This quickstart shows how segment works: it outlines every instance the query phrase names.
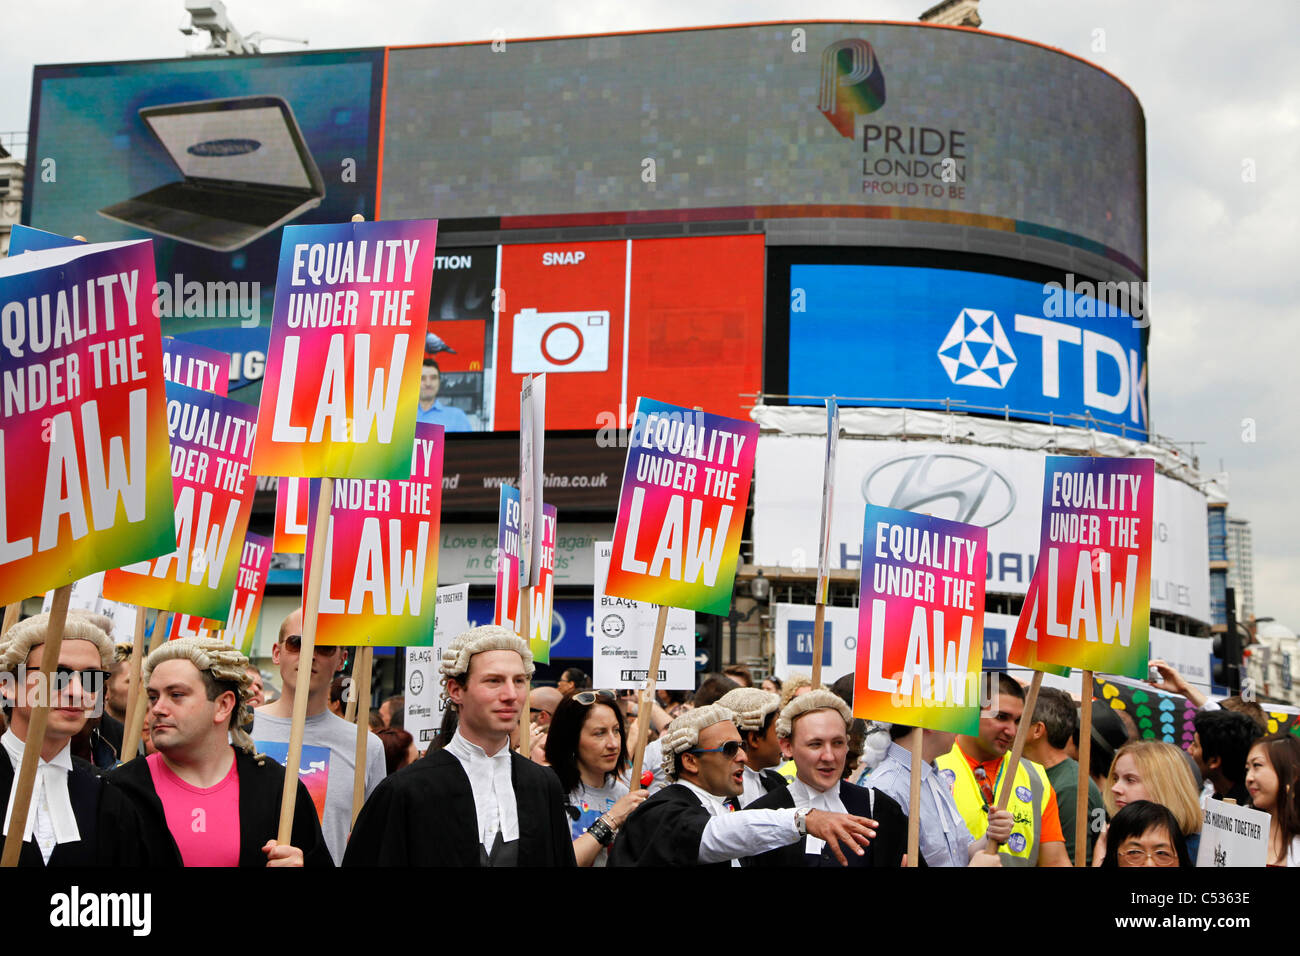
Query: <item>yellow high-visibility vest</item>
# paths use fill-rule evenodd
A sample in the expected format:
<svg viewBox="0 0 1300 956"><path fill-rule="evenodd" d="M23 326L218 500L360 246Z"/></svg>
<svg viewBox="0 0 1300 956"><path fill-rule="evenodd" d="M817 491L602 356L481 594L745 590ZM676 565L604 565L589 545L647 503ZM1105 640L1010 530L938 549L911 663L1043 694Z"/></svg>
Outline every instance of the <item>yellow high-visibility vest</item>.
<svg viewBox="0 0 1300 956"><path fill-rule="evenodd" d="M1036 866L1041 842L1042 823L1051 791L1042 767L1022 757L1018 766L1013 789L1007 807L1015 821L1009 840L998 849L1004 866ZM973 837L978 840L986 833L988 826L988 813L982 793L970 765L955 743L952 750L935 761L940 773L951 778L956 805ZM999 799L1008 782L1000 779L1007 759L1005 755L998 769L999 778L994 797Z"/></svg>

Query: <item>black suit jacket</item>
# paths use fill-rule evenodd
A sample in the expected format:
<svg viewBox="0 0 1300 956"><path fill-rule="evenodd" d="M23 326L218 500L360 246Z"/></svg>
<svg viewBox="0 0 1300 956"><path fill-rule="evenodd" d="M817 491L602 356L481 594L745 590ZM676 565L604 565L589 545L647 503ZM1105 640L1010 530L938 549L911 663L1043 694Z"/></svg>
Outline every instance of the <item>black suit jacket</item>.
<svg viewBox="0 0 1300 956"><path fill-rule="evenodd" d="M450 866L477 867L481 865L476 809L470 781L458 758L442 749L430 751L424 757L385 779L371 794L356 821L344 857L343 866ZM519 833L517 866L541 866L576 866L564 797L553 771L511 752L512 782L517 806Z"/></svg>
<svg viewBox="0 0 1300 956"><path fill-rule="evenodd" d="M91 764L73 756L73 769L68 775L69 796L80 837L79 841L56 845L47 865L34 840L24 841L19 857L19 866L49 867L83 866L107 866L132 867L144 865L147 861L141 845L141 820L135 808L117 791L107 786ZM0 752L0 822L7 806L15 775L7 754Z"/></svg>
<svg viewBox="0 0 1300 956"><path fill-rule="evenodd" d="M673 784L660 790L643 802L628 818L618 832L610 851L609 866L672 867L687 867L708 866L730 868L731 861L700 865L698 858L701 839L711 817L694 792L680 784Z"/></svg>
<svg viewBox="0 0 1300 956"><path fill-rule="evenodd" d="M283 766L265 755L251 755L239 748L234 748L239 784L239 867L265 867L268 860L262 848L268 840L277 838L285 771ZM144 845L150 865L160 867L183 866L178 847L168 828L162 803L156 792L146 758L138 757L112 771L104 777L108 784L125 795L140 813L143 823ZM333 862L325 843L313 802L305 786L299 780L290 844L303 851L304 866L332 866Z"/></svg>
<svg viewBox="0 0 1300 956"><path fill-rule="evenodd" d="M873 819L879 824L876 835L861 857L845 849L849 867L899 867L906 850L908 821L899 804L884 793L841 781L839 795L847 813ZM823 867L841 867L828 846L824 846L816 863L810 863L806 851L807 837L795 843L741 861L744 866L802 867L812 865ZM773 790L751 804L745 810L794 808L795 802L787 786ZM923 859L911 865L925 866Z"/></svg>

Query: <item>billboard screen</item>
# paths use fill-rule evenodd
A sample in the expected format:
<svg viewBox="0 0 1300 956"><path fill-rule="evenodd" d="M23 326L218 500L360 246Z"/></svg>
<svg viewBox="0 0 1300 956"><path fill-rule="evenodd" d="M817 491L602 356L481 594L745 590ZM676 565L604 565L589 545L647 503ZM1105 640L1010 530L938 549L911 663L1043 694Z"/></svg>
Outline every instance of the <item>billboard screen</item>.
<svg viewBox="0 0 1300 956"><path fill-rule="evenodd" d="M842 405L943 407L943 401L996 415L1097 428L1140 440L1148 435L1146 323L1123 309L1130 291L1125 283L1094 283L1066 275L1047 282L959 269L892 265L795 262L788 267L788 344L785 388L770 380L767 387L793 396L792 405L821 401L800 396L838 395L874 399L868 404L840 398ZM782 352L785 322L770 327L770 359ZM782 294L774 283L773 302Z"/></svg>
<svg viewBox="0 0 1300 956"><path fill-rule="evenodd" d="M381 207L384 217L497 218L504 229L714 219L861 217L947 223L1049 239L1111 259L1142 278L1146 264L1145 125L1139 101L1124 84L1090 63L1033 43L971 30L909 24L825 22L768 24L648 33L391 49L389 56Z"/></svg>

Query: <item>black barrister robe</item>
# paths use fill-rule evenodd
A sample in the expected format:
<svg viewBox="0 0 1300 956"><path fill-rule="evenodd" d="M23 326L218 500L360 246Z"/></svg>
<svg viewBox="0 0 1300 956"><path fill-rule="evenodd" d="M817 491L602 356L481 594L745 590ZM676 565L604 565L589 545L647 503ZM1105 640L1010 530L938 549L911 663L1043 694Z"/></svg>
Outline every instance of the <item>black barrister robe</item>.
<svg viewBox="0 0 1300 956"><path fill-rule="evenodd" d="M479 867L481 862L477 813L470 781L458 758L444 749L429 751L425 756L382 781L364 805L352 831L342 865L346 866ZM511 771L519 824L517 867L576 867L564 797L554 772L512 751Z"/></svg>
<svg viewBox="0 0 1300 956"><path fill-rule="evenodd" d="M147 860L141 846L141 820L136 810L121 793L107 786L91 764L73 756L73 769L67 776L69 796L80 837L79 841L57 845L52 852L48 866L106 866L135 867L145 865ZM0 824L16 777L7 753L0 752ZM19 866L47 866L33 838L24 843L19 856Z"/></svg>
<svg viewBox="0 0 1300 956"><path fill-rule="evenodd" d="M841 781L839 796L849 814L873 819L879 824L876 835L861 857L849 849L842 848L850 867L899 867L906 850L908 821L899 804L886 794ZM823 847L819 856L809 856L805 850L807 838L803 837L798 842L743 860L743 865L791 867L812 866L841 868L828 845ZM788 788L778 788L755 801L745 809L778 809L795 807L794 799ZM924 866L924 860L908 863L913 866Z"/></svg>
<svg viewBox="0 0 1300 956"><path fill-rule="evenodd" d="M730 860L711 864L700 864L698 858L703 833L712 817L695 793L681 784L673 784L659 791L644 801L628 818L618 832L610 851L609 866L676 867L712 866L730 868Z"/></svg>
<svg viewBox="0 0 1300 956"><path fill-rule="evenodd" d="M239 786L239 867L266 867L267 857L262 848L266 842L277 838L285 772L283 766L265 755L251 755L239 748L234 748ZM148 865L158 867L183 866L181 855L168 827L162 803L156 792L146 758L138 757L108 773L104 779L129 799L140 812ZM305 786L299 780L290 844L303 851L304 866L332 866L333 862L327 849L313 802Z"/></svg>

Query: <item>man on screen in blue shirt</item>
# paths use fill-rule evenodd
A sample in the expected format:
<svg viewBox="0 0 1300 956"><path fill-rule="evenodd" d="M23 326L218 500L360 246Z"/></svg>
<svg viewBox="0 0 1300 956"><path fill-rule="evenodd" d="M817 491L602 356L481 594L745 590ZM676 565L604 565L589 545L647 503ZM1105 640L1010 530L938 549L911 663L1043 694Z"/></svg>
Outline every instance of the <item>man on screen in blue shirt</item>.
<svg viewBox="0 0 1300 956"><path fill-rule="evenodd" d="M437 397L440 387L440 368L433 358L425 358L423 364L419 401L417 411L417 422L443 425L446 432L467 432L472 430L472 426L464 411L455 406L438 402Z"/></svg>

